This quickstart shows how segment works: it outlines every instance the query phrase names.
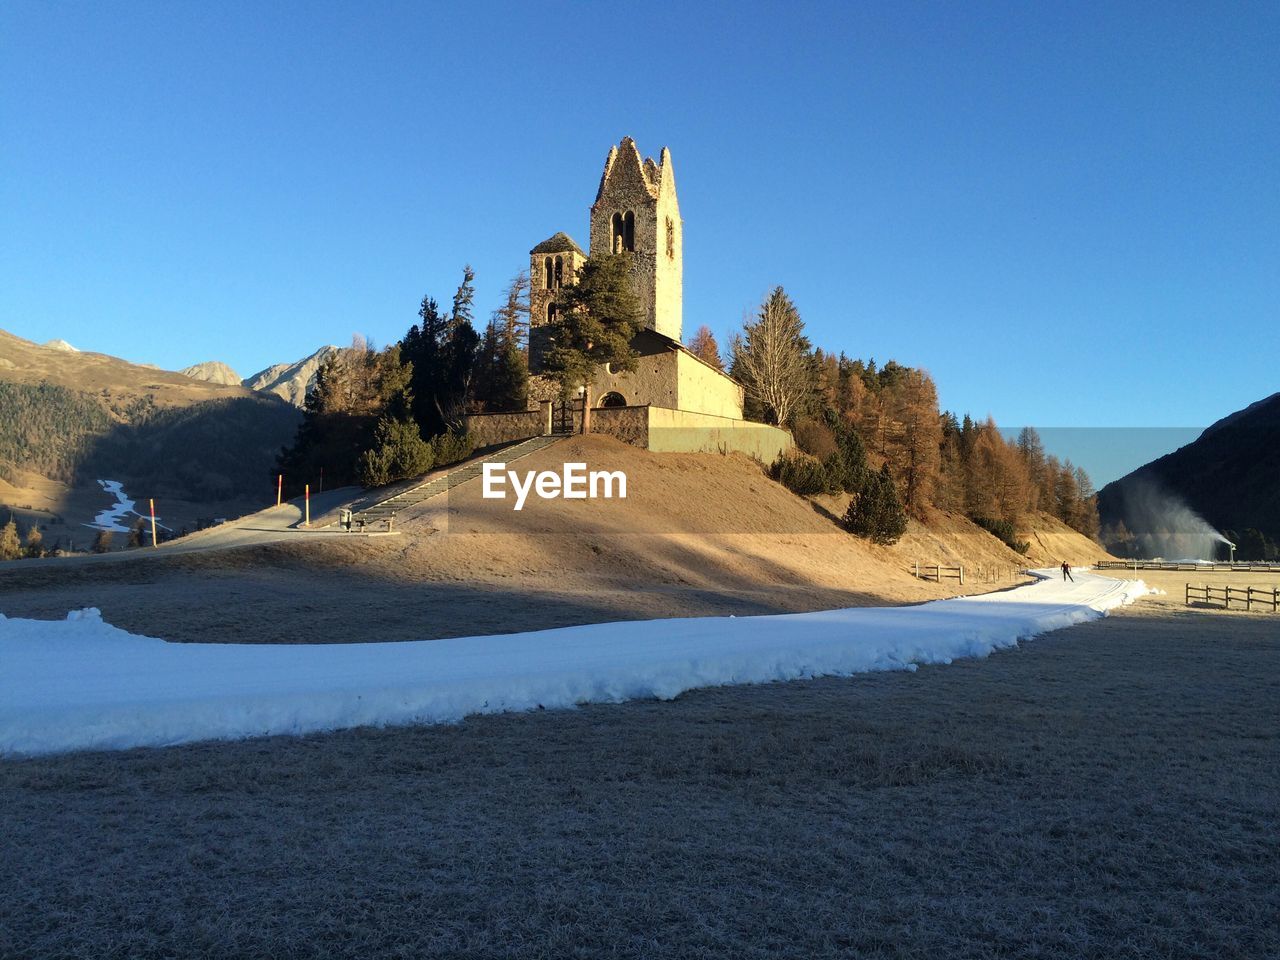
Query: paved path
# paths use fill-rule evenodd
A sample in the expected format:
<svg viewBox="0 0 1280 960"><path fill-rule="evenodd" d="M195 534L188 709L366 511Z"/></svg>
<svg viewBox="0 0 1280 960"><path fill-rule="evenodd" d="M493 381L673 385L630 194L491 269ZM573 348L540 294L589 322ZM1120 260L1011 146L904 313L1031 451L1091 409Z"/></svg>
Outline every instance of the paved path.
<svg viewBox="0 0 1280 960"><path fill-rule="evenodd" d="M506 463L517 460L543 449L561 439L560 434L536 437L504 446L485 455L468 460L454 469L431 478L425 482L401 491L381 500L361 505L353 518L356 523L374 524L383 523L393 518L400 512L448 491L480 475L485 463L496 461Z"/></svg>
<svg viewBox="0 0 1280 960"><path fill-rule="evenodd" d="M8 571L29 571L43 565L63 567L71 565L110 563L164 557L307 538L336 536L342 531L300 527L304 514L304 504L300 498L189 535L152 548L113 551L105 554L90 554L17 560L0 564L0 578ZM355 500L363 493L360 487L344 487L311 497L311 513L315 518Z"/></svg>

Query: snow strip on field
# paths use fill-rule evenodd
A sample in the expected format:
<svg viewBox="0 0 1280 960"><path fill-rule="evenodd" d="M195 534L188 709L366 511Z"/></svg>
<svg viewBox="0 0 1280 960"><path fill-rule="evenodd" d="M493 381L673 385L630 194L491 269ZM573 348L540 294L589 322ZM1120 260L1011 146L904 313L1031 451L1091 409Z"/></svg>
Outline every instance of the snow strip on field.
<svg viewBox="0 0 1280 960"><path fill-rule="evenodd" d="M0 618L0 754L28 755L84 749L113 749L380 725L456 721L468 715L654 697L668 699L693 688L900 669L985 655L1038 634L1092 619L1147 592L1141 581L1121 581L1079 571L1074 584L1050 578L1015 590L904 607L844 609L793 615L675 619L598 624L517 634L426 641L312 645L182 644L134 635L103 622L96 608L72 612L64 622Z"/></svg>

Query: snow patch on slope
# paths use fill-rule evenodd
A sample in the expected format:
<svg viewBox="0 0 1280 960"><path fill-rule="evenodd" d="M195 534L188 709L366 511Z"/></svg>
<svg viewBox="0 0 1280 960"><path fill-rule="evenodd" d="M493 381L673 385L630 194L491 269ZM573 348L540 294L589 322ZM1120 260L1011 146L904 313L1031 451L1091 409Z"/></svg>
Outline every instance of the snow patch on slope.
<svg viewBox="0 0 1280 960"><path fill-rule="evenodd" d="M985 655L1036 635L1097 617L1148 592L1144 584L1077 572L1075 583L1064 583L1047 578L1016 590L904 607L846 609L778 616L696 618L609 623L505 635L414 642L284 645L170 643L125 632L104 622L96 608L71 612L64 622L0 618L0 754L31 755L82 749L113 749L380 725L457 721L469 715L655 697L667 700L693 688L894 670Z"/></svg>

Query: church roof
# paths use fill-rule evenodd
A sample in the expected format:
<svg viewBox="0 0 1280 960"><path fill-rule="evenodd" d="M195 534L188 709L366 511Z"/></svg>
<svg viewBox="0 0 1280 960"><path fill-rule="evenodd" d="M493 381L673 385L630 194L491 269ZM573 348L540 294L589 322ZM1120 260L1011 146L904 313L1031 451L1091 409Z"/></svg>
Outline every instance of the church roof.
<svg viewBox="0 0 1280 960"><path fill-rule="evenodd" d="M626 136L615 146L611 147L606 159L595 203L599 204L608 189L618 190L639 189L655 200L664 189L664 171L667 180L671 181L670 160L670 151L663 146L657 163L651 158L642 158L633 138ZM674 190L673 180L671 186Z"/></svg>
<svg viewBox="0 0 1280 960"><path fill-rule="evenodd" d="M561 231L532 248L530 254L558 253L573 252L585 257L584 253L578 246L567 234Z"/></svg>

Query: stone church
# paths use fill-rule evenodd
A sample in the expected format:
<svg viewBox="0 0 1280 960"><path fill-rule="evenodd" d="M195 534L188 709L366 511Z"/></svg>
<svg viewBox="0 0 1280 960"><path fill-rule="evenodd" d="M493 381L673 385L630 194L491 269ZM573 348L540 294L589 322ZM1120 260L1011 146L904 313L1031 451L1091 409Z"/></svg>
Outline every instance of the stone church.
<svg viewBox="0 0 1280 960"><path fill-rule="evenodd" d="M598 367L592 388L592 432L607 434L656 450L737 450L769 462L791 445L791 436L784 430L743 420L743 387L726 374L698 358L683 345L682 251L683 229L670 150L663 148L657 161L642 157L631 137L610 148L593 205L590 209L589 254L567 234L560 231L530 250L530 320L529 353L532 393L538 393L538 376L559 289L574 282L578 271L591 253L629 252L635 289L641 307L643 328L631 343L638 356L636 370L615 372L607 363ZM482 416L472 418L469 426L483 442L491 429ZM544 405L555 391L543 381Z"/></svg>

